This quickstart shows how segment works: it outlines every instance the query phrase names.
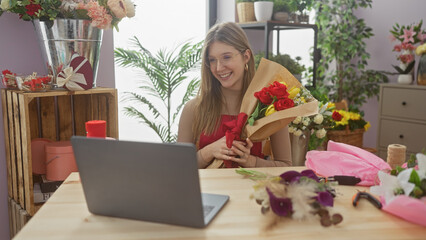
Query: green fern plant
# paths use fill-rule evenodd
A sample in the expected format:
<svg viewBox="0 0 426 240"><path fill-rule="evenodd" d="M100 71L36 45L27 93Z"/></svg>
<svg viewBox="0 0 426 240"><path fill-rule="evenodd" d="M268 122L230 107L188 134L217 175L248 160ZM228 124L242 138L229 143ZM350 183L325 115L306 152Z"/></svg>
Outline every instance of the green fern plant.
<svg viewBox="0 0 426 240"><path fill-rule="evenodd" d="M131 117L138 119L140 123L144 124L151 128L160 138L164 142L175 142L177 138L177 133L173 132L172 126L176 121L177 116L187 101L194 97L199 87L200 78L192 78L190 81L187 73L199 67L201 58L202 42L194 44L187 42L170 51L163 49L158 51L156 55L151 54L151 52L144 48L137 37L132 37L131 44L137 50L118 48L115 49L115 61L120 66L137 68L142 70L145 74L142 83L138 88L142 90L142 94L135 92L125 92L123 101L135 103L124 108L125 115ZM175 110L172 109L172 100L177 101L174 94L177 87L188 81L187 89ZM154 104L155 100L159 100L164 104Z"/></svg>

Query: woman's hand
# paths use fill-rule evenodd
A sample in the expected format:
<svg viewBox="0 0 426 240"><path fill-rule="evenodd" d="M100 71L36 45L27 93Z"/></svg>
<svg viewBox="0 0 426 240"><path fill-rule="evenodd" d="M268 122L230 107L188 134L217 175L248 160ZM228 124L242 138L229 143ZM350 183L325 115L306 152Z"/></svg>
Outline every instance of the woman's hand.
<svg viewBox="0 0 426 240"><path fill-rule="evenodd" d="M232 157L236 156L236 152L235 154L231 149L233 148L228 148L226 142L226 138L225 136L210 144L208 147L213 156L213 160L215 158L219 160L229 160L230 157Z"/></svg>
<svg viewBox="0 0 426 240"><path fill-rule="evenodd" d="M231 149L234 154L230 156L227 159L238 163L240 166L247 167L255 167L257 158L254 156L250 155L251 148L253 147L253 144L250 139L246 138L246 142L238 141L233 141L233 146ZM238 156L240 157L235 157Z"/></svg>

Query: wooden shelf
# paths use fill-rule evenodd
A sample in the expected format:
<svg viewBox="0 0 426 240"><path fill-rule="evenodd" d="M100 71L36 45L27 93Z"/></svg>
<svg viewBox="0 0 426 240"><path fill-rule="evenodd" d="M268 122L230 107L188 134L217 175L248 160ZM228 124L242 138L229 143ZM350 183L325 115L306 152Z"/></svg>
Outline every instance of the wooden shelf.
<svg viewBox="0 0 426 240"><path fill-rule="evenodd" d="M31 140L37 138L45 138L55 141L67 141L74 135L86 136L85 123L90 120L106 120L107 124L107 136L119 139L118 138L117 90L110 88L97 88L83 91L58 91L36 92L25 92L17 90L1 89L7 164L8 188L8 196L23 208L32 217L40 207L40 204L34 204L32 163L31 152Z"/></svg>

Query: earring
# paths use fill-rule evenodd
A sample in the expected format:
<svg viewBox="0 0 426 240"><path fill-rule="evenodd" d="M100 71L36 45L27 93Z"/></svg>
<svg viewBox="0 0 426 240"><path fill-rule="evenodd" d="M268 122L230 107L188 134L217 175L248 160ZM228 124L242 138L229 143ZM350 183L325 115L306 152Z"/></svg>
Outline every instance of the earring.
<svg viewBox="0 0 426 240"><path fill-rule="evenodd" d="M245 64L245 68L244 68L247 72L248 68L248 64Z"/></svg>

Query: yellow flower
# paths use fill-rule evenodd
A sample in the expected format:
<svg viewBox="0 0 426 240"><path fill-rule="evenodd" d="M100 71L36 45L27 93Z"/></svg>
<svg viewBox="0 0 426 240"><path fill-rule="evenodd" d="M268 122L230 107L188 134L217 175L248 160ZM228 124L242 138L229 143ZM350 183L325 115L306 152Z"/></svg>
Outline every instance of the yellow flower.
<svg viewBox="0 0 426 240"><path fill-rule="evenodd" d="M415 53L416 51L416 54L420 56L421 55L426 53L426 43L423 44L417 47Z"/></svg>
<svg viewBox="0 0 426 240"><path fill-rule="evenodd" d="M365 131L367 131L371 126L370 122L367 122L364 126Z"/></svg>
<svg viewBox="0 0 426 240"><path fill-rule="evenodd" d="M278 82L286 86L287 87L288 87L287 83L283 81L280 81Z"/></svg>
<svg viewBox="0 0 426 240"><path fill-rule="evenodd" d="M327 106L327 109L330 109L335 108L335 103L329 102Z"/></svg>
<svg viewBox="0 0 426 240"><path fill-rule="evenodd" d="M265 116L267 116L275 112L276 112L276 111L273 104L270 104L265 113Z"/></svg>
<svg viewBox="0 0 426 240"><path fill-rule="evenodd" d="M294 99L299 92L300 92L300 88L294 87L293 87L287 92L289 92L289 96L287 96L291 99Z"/></svg>

